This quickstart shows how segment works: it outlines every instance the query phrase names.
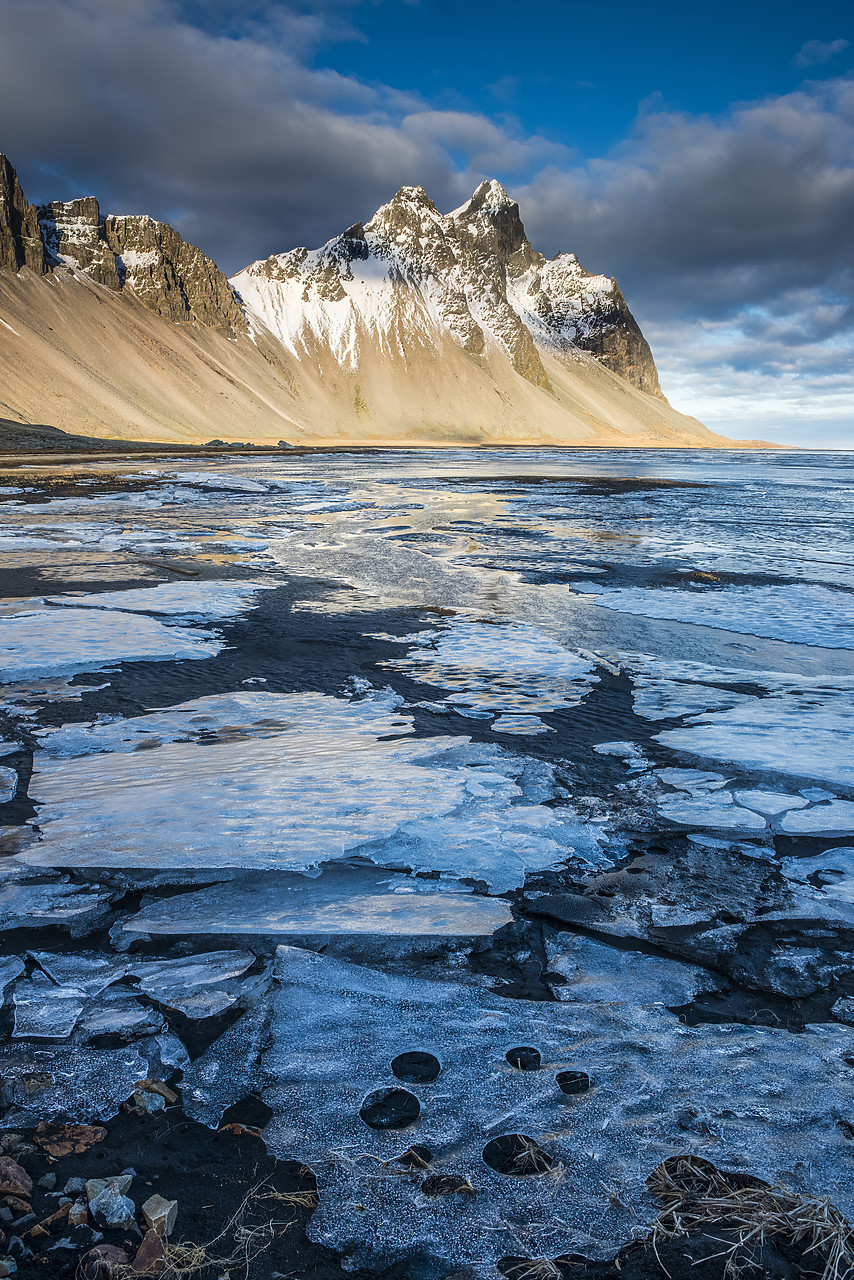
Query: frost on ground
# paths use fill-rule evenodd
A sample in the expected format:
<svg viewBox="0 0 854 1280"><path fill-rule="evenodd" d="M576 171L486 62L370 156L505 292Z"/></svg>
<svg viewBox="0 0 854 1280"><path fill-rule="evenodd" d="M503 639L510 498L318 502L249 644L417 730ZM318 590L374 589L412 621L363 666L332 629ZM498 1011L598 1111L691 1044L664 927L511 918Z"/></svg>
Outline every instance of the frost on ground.
<svg viewBox="0 0 854 1280"><path fill-rule="evenodd" d="M814 1028L805 1036L743 1026L686 1028L660 1006L629 1003L546 1004L503 1000L466 988L390 976L291 948L279 948L269 1038L260 1049L236 1029L195 1062L185 1075L185 1103L193 1114L212 1125L240 1092L257 1086L274 1113L264 1139L278 1156L308 1160L317 1176L320 1204L309 1229L314 1239L342 1251L350 1265L371 1268L393 1257L428 1257L493 1276L495 1261L512 1254L539 1257L576 1252L607 1257L653 1212L643 1192L650 1168L668 1154L692 1150L766 1178L794 1177L803 1191L824 1190L831 1180L842 1212L854 1210L854 1176L836 1120L850 1114L854 1074L846 1062L849 1034L845 1028ZM436 1064L428 1081L406 1066L405 1054L432 1055ZM507 1059L521 1046L540 1055L535 1069L517 1069ZM417 1145L419 1159L405 1155Z"/></svg>

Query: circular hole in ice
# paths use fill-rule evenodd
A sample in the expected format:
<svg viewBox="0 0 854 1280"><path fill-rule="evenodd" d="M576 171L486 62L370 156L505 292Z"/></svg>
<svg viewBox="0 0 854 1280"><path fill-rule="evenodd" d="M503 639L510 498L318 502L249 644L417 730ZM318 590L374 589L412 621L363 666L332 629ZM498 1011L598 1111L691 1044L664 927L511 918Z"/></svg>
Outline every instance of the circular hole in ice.
<svg viewBox="0 0 854 1280"><path fill-rule="evenodd" d="M407 1090L396 1088L384 1088L371 1092L363 1102L359 1113L362 1120L370 1127L377 1129L400 1129L414 1123L420 1115L420 1105L417 1098Z"/></svg>
<svg viewBox="0 0 854 1280"><path fill-rule="evenodd" d="M436 1079L441 1070L441 1065L438 1059L431 1053L424 1051L407 1051L395 1057L391 1063L391 1069L397 1079L417 1084L428 1083Z"/></svg>
<svg viewBox="0 0 854 1280"><path fill-rule="evenodd" d="M584 1093L590 1089L590 1079L587 1073L579 1071L568 1070L557 1073L555 1078L556 1082L563 1093L569 1095Z"/></svg>
<svg viewBox="0 0 854 1280"><path fill-rule="evenodd" d="M495 1138L488 1143L482 1153L485 1163L496 1172L510 1176L532 1176L548 1172L553 1166L553 1161L534 1139L522 1134L508 1134Z"/></svg>
<svg viewBox="0 0 854 1280"><path fill-rule="evenodd" d="M514 1068L525 1071L539 1070L541 1066L541 1054L536 1048L529 1046L521 1046L509 1050L505 1055L508 1063Z"/></svg>

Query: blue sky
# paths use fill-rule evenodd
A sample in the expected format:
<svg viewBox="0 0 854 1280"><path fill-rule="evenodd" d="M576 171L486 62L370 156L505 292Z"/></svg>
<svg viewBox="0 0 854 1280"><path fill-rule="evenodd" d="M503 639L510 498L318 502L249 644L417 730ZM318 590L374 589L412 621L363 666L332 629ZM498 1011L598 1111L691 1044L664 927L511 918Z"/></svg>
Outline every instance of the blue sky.
<svg viewBox="0 0 854 1280"><path fill-rule="evenodd" d="M517 199L532 242L545 253L572 248L590 269L616 275L653 348L666 392L676 406L731 435L854 447L854 27L850 4L719 0L712 8L665 2L508 0L313 0L284 4L202 0L0 0L0 141L34 201L96 193L107 212L145 211L172 222L230 272L270 252L321 242L387 200L402 183L422 183L441 209L460 203L484 176L497 176Z"/></svg>

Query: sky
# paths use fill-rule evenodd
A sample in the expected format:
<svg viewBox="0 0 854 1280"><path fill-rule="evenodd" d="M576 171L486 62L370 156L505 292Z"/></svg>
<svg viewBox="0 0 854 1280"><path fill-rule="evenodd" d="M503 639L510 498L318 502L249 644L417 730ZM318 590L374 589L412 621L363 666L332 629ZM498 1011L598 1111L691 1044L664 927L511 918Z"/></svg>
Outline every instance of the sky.
<svg viewBox="0 0 854 1280"><path fill-rule="evenodd" d="M587 269L615 276L653 348L664 391L675 406L728 435L818 446L854 447L854 9L848 1L727 0L699 7L669 0L526 0L302 0L292 3L238 3L233 0L0 0L0 142L34 203L95 193L105 213L145 212L170 222L230 273L259 258L303 244L313 248L385 203L404 184L421 184L443 211L460 204L484 177L497 177L519 203L529 238L541 252L575 251Z"/></svg>

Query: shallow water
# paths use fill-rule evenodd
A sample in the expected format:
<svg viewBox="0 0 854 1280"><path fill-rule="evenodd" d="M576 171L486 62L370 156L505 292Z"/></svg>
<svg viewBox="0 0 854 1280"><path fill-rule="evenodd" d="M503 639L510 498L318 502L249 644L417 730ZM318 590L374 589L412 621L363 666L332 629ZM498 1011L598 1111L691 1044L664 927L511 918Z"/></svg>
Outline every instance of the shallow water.
<svg viewBox="0 0 854 1280"><path fill-rule="evenodd" d="M654 1212L638 1200L657 1153L718 1145L718 1156L773 1179L820 1148L803 1185L854 1208L843 1132L854 1074L844 1053L854 974L852 701L854 697L854 456L845 453L412 451L207 459L11 468L0 477L0 913L6 926L5 1014L16 1040L6 1071L24 1071L27 1044L39 1062L75 1060L104 1115L124 1097L125 1068L110 1093L107 1053L162 1073L187 1066L174 1011L210 1029L190 1105L209 1121L261 1079L274 1114L267 1137L275 1152L312 1160L327 1195L313 1230L365 1266L422 1249L489 1275L523 1226L532 1251L613 1251L630 1229L624 1212L597 1189L620 1181L641 1220ZM527 1126L551 1135L555 1161L575 1169L560 1129L567 1101L527 1089L515 1115L512 1088L491 1070L495 1099L472 1097L478 1074L472 1061L437 1104L435 1142L448 1144L447 1167L482 1182L488 1241L472 1254L463 1199L430 1204L407 1182L412 1224L392 1227L371 1209L358 1225L345 1206L370 1194L371 1178L345 1162L322 1170L337 1127L388 1155L337 1082L354 1044L355 995L331 1004L303 1063L281 1060L280 1044L306 1028L278 997L270 956L285 941L275 972L300 1007L342 983L372 983L392 1053L433 1047L450 1062L474 1018L486 1056L499 1052L505 1032L594 1077L592 1090L571 1103L586 1134L614 1125L601 1168L554 1240L536 1239L530 1188L478 1164L481 1139ZM644 1075L657 1099L636 1125L620 1062L633 1036L651 1044ZM758 1064L733 1125L710 1067L716 1057ZM12 1102L4 1124L56 1108L49 1091ZM704 1127L675 1127L669 1117L683 1095L699 1098ZM315 1088L326 1099L301 1149L299 1123ZM382 1044L354 1078L384 1088ZM430 1009L444 998L469 1012L441 1029ZM806 1114L796 1094L820 1079L823 1112ZM221 946L252 958L222 977ZM400 1142L426 1141L430 1106ZM778 1098L773 1142L759 1097ZM571 1007L576 1048L557 1049ZM83 967L60 970L50 956L71 951ZM179 994L169 967L189 955ZM93 968L110 980L97 990L80 975ZM222 1040L215 1016L239 1017ZM679 1078L666 1078L678 1043ZM304 973L299 955L322 952ZM410 1001L410 1030L396 1024Z"/></svg>

